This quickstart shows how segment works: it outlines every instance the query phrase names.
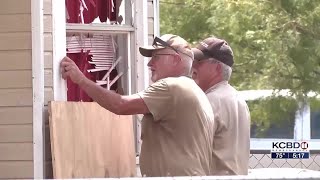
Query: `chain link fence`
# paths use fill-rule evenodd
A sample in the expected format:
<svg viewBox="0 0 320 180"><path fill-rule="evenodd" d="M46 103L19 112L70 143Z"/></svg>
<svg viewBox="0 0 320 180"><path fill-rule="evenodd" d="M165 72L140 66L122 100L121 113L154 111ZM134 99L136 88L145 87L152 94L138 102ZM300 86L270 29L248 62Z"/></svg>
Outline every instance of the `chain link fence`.
<svg viewBox="0 0 320 180"><path fill-rule="evenodd" d="M299 168L313 170L320 171L320 154L318 153L316 154L311 154L309 159L271 159L271 155L269 154L252 154L250 155L249 164L249 169L266 168Z"/></svg>

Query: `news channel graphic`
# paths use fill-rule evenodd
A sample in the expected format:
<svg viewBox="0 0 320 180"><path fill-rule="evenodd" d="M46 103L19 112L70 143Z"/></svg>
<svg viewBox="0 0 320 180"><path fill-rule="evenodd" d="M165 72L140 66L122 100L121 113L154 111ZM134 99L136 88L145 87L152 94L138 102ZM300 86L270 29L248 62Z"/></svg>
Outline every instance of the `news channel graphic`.
<svg viewBox="0 0 320 180"><path fill-rule="evenodd" d="M272 142L271 154L271 158L274 159L309 159L310 155L309 146L307 141L275 141L277 142Z"/></svg>

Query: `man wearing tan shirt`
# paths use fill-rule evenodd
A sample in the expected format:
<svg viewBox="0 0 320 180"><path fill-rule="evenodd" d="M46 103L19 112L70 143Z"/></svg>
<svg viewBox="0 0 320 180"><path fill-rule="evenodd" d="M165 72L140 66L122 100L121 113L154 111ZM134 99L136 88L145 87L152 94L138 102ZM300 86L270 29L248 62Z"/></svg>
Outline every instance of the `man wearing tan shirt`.
<svg viewBox="0 0 320 180"><path fill-rule="evenodd" d="M250 149L250 113L246 103L238 94L237 90L232 87L228 82L231 75L233 62L233 54L232 50L226 41L213 37L209 37L198 44L193 50L195 58L193 65L193 77L202 90L205 92L211 104L215 118L213 148L212 171L214 175L248 175L248 165Z"/></svg>
<svg viewBox="0 0 320 180"><path fill-rule="evenodd" d="M106 109L114 113L122 115L144 114L142 122L142 144L140 158L140 164L142 176L203 176L212 174L210 169L213 136L214 118L210 103L205 94L190 77L191 69L194 56L190 47L184 39L175 35L167 34L160 37L156 37L152 46L139 49L142 56L151 57L148 65L152 73L151 81L155 82L145 90L136 94L124 96L103 88L85 77L81 72L73 61L67 57L62 60L61 65L62 75L64 79L69 78L87 93L96 102Z"/></svg>

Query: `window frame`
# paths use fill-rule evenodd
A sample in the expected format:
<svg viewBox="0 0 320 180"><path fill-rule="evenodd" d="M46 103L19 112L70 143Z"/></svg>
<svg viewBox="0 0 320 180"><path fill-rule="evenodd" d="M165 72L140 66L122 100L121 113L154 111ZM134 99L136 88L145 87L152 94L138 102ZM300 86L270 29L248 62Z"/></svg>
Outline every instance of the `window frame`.
<svg viewBox="0 0 320 180"><path fill-rule="evenodd" d="M98 24L87 24L67 23L65 19L66 15L65 11L61 11L61 9L66 9L65 1L57 0L51 0L52 10L52 42L53 48L52 57L53 91L53 100L58 101L67 101L67 90L66 81L61 78L60 71L60 61L66 54L66 33L71 31L74 32L90 32L112 34L120 34L126 36L128 48L126 53L128 66L127 74L128 86L128 95L136 93L146 88L149 84L149 71L146 65L148 63L147 58L140 55L138 47L148 45L148 17L147 13L148 5L148 1L141 1L123 0L122 4L119 11L123 13L125 17L124 20L124 24L120 25ZM140 139L141 129L141 125L139 116L133 116L134 122L133 126L135 135L135 141L136 153L139 154L141 143ZM157 18L157 28L159 23ZM156 5L154 8L160 6Z"/></svg>

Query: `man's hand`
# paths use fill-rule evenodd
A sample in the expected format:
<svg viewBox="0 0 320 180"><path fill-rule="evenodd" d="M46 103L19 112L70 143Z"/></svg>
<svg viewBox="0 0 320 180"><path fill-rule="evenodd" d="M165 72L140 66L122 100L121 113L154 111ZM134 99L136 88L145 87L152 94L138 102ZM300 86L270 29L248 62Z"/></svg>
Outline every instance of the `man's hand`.
<svg viewBox="0 0 320 180"><path fill-rule="evenodd" d="M74 83L79 84L80 82L86 78L82 72L80 71L78 67L73 60L72 60L68 57L64 57L61 62L60 65L62 76L62 78L66 80L69 77Z"/></svg>

